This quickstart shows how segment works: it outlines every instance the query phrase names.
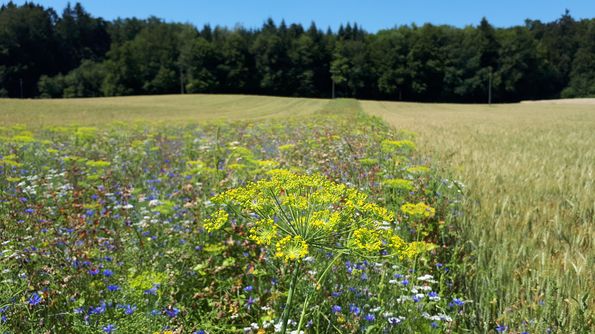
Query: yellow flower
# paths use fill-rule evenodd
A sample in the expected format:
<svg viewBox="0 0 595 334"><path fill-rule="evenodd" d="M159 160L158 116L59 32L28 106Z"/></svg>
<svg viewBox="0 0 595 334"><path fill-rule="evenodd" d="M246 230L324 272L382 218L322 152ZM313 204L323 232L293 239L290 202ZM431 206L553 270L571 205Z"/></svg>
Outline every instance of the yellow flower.
<svg viewBox="0 0 595 334"><path fill-rule="evenodd" d="M298 236L287 236L280 240L276 245L276 251L275 256L283 259L286 261L294 261L302 259L308 255L308 245L301 236L297 235Z"/></svg>
<svg viewBox="0 0 595 334"><path fill-rule="evenodd" d="M385 140L381 142L381 150L386 153L392 153L401 150L412 151L416 149L416 144L409 140L402 140L398 141L392 140Z"/></svg>
<svg viewBox="0 0 595 334"><path fill-rule="evenodd" d="M228 215L226 211L222 209L220 209L210 218L205 220L204 225L205 230L208 232L213 232L218 230L221 229L228 220Z"/></svg>
<svg viewBox="0 0 595 334"><path fill-rule="evenodd" d="M371 229L367 228L358 228L353 233L352 243L355 248L366 251L371 253L380 251L382 245L382 241L380 233L380 230Z"/></svg>
<svg viewBox="0 0 595 334"><path fill-rule="evenodd" d="M386 188L398 190L403 191L409 191L413 189L413 185L412 181L403 179L386 179L388 180L384 180L382 184Z"/></svg>
<svg viewBox="0 0 595 334"><path fill-rule="evenodd" d="M272 219L264 219L256 222L254 227L250 229L250 239L254 241L260 245L270 245L272 241L277 235L277 227Z"/></svg>
<svg viewBox="0 0 595 334"><path fill-rule="evenodd" d="M412 217L427 218L432 218L435 214L435 209L421 202L416 204L410 203L406 203L401 206L401 211L406 214Z"/></svg>

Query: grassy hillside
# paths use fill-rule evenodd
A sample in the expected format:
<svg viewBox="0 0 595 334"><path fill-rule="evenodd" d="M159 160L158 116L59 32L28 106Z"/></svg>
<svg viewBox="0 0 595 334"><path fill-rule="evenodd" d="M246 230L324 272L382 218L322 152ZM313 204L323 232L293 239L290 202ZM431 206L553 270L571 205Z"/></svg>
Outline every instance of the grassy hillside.
<svg viewBox="0 0 595 334"><path fill-rule="evenodd" d="M200 121L218 119L232 120L243 119L253 119L267 117L280 117L305 115L321 109L327 104L329 100L317 99L287 98L256 96L230 95L163 95L159 96L140 96L105 98L20 100L12 99L0 99L0 124L24 124L32 126L76 124L81 125L97 125L112 121L156 121L173 122Z"/></svg>
<svg viewBox="0 0 595 334"><path fill-rule="evenodd" d="M594 265L595 209L594 175L595 163L595 106L586 104L580 105L538 103L485 106L470 105L400 103L367 101L361 102L364 110L381 117L396 127L416 132L419 147L435 159L446 171L465 183L468 197L465 206L467 214L462 224L463 241L474 253L472 260L477 270L468 272L470 297L476 301L478 320L499 318L504 322L508 316L528 320L533 319L568 326L571 318L576 324L594 314L585 312L589 308L593 310Z"/></svg>

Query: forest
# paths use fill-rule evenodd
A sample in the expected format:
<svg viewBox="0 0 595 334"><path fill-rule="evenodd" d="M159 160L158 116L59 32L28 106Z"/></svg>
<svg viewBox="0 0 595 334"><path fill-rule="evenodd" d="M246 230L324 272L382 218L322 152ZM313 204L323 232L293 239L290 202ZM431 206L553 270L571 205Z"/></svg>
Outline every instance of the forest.
<svg viewBox="0 0 595 334"><path fill-rule="evenodd" d="M249 94L327 98L331 96L391 100L437 102L487 102L489 87L494 102L595 96L595 18L575 20L568 11L552 22L527 19L524 25L504 28L494 27L484 18L476 26L456 27L444 25L400 25L371 34L356 23L348 23L335 30L319 28L314 22L308 27L267 19L260 28L205 26L200 28L188 23L170 23L156 17L146 19L121 18L110 21L92 15L79 3L68 5L59 15L56 9L32 3L17 5L10 2L0 7L0 97L23 98L58 98L193 93Z"/></svg>

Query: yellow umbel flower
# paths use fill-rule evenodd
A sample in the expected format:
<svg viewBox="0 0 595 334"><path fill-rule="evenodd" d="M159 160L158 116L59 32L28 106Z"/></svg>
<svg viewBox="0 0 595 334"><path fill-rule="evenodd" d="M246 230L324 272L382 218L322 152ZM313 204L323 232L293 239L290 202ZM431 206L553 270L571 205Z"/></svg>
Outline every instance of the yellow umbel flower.
<svg viewBox="0 0 595 334"><path fill-rule="evenodd" d="M435 209L425 204L425 203L420 202L416 204L410 203L406 203L401 206L401 211L406 214L412 217L427 218L432 218L435 214Z"/></svg>
<svg viewBox="0 0 595 334"><path fill-rule="evenodd" d="M222 228L228 220L228 214L225 210L221 209L220 209L210 218L205 220L204 223L204 227L207 232L213 232L218 230Z"/></svg>
<svg viewBox="0 0 595 334"><path fill-rule="evenodd" d="M255 222L255 226L250 229L250 239L254 241L260 245L270 245L273 239L277 236L278 230L277 226L272 219L264 219Z"/></svg>
<svg viewBox="0 0 595 334"><path fill-rule="evenodd" d="M385 188L392 189L400 191L409 191L413 189L413 185L412 181L403 179L387 179L382 182L383 187Z"/></svg>
<svg viewBox="0 0 595 334"><path fill-rule="evenodd" d="M409 140L385 140L381 142L381 150L386 153L392 153L396 151L403 150L412 151L416 149L416 144Z"/></svg>
<svg viewBox="0 0 595 334"><path fill-rule="evenodd" d="M304 241L302 237L298 235L299 236L287 236L280 240L276 245L276 251L275 256L283 259L286 261L294 261L302 259L308 255L308 244Z"/></svg>
<svg viewBox="0 0 595 334"><path fill-rule="evenodd" d="M380 230L374 229L364 228L360 228L353 231L352 244L356 249L363 250L369 252L379 252L382 246L382 241L380 233Z"/></svg>

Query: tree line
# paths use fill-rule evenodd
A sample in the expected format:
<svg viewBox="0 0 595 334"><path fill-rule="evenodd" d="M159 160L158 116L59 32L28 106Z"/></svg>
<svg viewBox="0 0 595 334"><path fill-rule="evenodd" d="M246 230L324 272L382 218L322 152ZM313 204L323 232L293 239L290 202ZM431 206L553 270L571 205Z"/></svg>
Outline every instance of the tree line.
<svg viewBox="0 0 595 334"><path fill-rule="evenodd" d="M523 26L496 29L484 17L478 25L460 28L444 25L405 25L370 34L356 24L344 24L336 31L322 30L313 23L307 28L299 24L276 23L270 18L258 29L214 27L208 25L198 28L190 24L168 23L156 17L146 19L128 18L109 21L89 14L80 3L68 5L59 16L54 9L29 2L19 6L10 2L0 7L0 97L82 97L185 93L231 93L313 97L347 97L411 101L486 102L490 85L494 102L509 102L530 99L595 96L595 19L576 20L567 12L553 22L527 20Z"/></svg>

